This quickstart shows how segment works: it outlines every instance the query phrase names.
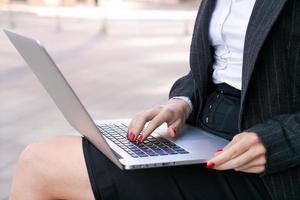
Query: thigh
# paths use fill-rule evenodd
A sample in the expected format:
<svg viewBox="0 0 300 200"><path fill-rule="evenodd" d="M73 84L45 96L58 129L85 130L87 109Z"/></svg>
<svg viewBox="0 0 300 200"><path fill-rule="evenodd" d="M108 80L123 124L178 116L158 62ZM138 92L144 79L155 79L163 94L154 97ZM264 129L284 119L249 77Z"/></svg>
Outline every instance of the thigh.
<svg viewBox="0 0 300 200"><path fill-rule="evenodd" d="M300 198L300 165L299 165L292 167L280 172L269 175L263 176L263 178L264 182L269 190L271 195L274 200L299 200Z"/></svg>
<svg viewBox="0 0 300 200"><path fill-rule="evenodd" d="M88 175L83 154L82 145L82 137L76 136L63 136L65 137L60 137L48 139L34 144L29 147L28 151L33 151L34 156L36 160L37 169L43 178L49 194L55 199L82 199L80 200L89 199L94 199L90 184Z"/></svg>
<svg viewBox="0 0 300 200"><path fill-rule="evenodd" d="M108 159L94 146L86 139L84 137L83 142L84 155L86 160L89 175L95 198L98 200L130 200L135 199L152 200L166 199L179 200L183 199L172 176L172 171L168 168L138 169L140 170L121 170Z"/></svg>
<svg viewBox="0 0 300 200"><path fill-rule="evenodd" d="M231 171L222 172L208 169L203 165L193 165L172 167L132 170L121 170L111 162L87 140L84 138L83 145L84 153L92 186L96 199L107 200L119 199L122 200L136 199L151 200L170 199L174 200L193 199L210 199L214 200L233 199L247 199L251 200L258 199L268 199L269 197L263 184L258 175L253 175Z"/></svg>
<svg viewBox="0 0 300 200"><path fill-rule="evenodd" d="M174 170L174 178L177 183L184 197L183 199L202 199L221 200L225 199L236 200L267 200L271 198L263 182L260 177L256 174L252 174L237 172L233 170L221 171L208 169L203 165L191 165L189 166L181 166L173 168Z"/></svg>

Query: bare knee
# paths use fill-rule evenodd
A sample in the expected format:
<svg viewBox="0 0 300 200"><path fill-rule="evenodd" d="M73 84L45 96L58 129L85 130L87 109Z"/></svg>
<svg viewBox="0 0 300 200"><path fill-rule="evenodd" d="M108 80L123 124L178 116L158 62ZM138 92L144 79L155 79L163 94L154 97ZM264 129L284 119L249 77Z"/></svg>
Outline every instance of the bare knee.
<svg viewBox="0 0 300 200"><path fill-rule="evenodd" d="M60 153L59 151L62 150L63 146L68 146L68 142L71 140L74 140L74 138L79 139L79 137L69 136L60 136L62 137L57 137L44 140L30 144L26 147L20 155L18 162L18 166L22 169L19 170L29 170L40 174L47 171L48 168L54 167Z"/></svg>
<svg viewBox="0 0 300 200"><path fill-rule="evenodd" d="M50 189L52 184L54 184L52 177L55 170L55 154L59 153L55 148L55 144L57 141L61 141L65 140L65 137L60 137L58 138L53 138L44 140L30 144L26 147L20 155L18 160L16 173L13 182L11 190L11 195L16 197L12 199L19 199L18 195L22 194L23 197L28 195L28 199L52 199L52 194Z"/></svg>
<svg viewBox="0 0 300 200"><path fill-rule="evenodd" d="M65 136L45 140L28 145L21 154L18 161L17 170L12 187L12 195L19 193L24 194L24 187L26 187L26 192L33 194L39 195L43 198L27 198L31 199L78 199L72 197L73 194L79 197L81 196L75 191L88 191L84 193L92 196L81 145L81 137ZM18 190L23 190L22 192L18 192Z"/></svg>
<svg viewBox="0 0 300 200"><path fill-rule="evenodd" d="M12 193L15 190L29 193L35 194L39 193L46 197L47 192L46 187L49 183L48 174L49 168L53 167L51 157L48 156L47 151L53 151L42 144L45 142L37 142L31 144L26 147L20 155L17 165L17 168L12 187ZM26 186L26 191L24 189ZM44 198L42 199L48 199Z"/></svg>
<svg viewBox="0 0 300 200"><path fill-rule="evenodd" d="M41 145L38 143L34 143L27 146L21 154L18 161L16 173L12 183L11 192L11 199L39 199L37 198L44 199L48 199L43 189L47 183L45 180L44 174L42 170L42 165L46 164L41 162L46 159L41 159L42 155L41 154Z"/></svg>
<svg viewBox="0 0 300 200"><path fill-rule="evenodd" d="M68 141L70 144L70 140L74 140L74 138L79 139L79 137L69 136L64 136L60 137L52 138L30 144L26 147L20 155L17 166L17 170L31 174L32 178L36 181L40 180L40 184L44 185L48 184L51 180L51 175L61 169L56 169L59 165L60 159L60 154L63 154L64 146L68 147Z"/></svg>
<svg viewBox="0 0 300 200"><path fill-rule="evenodd" d="M38 168L37 164L40 156L39 145L36 143L32 143L26 147L20 155L19 158L17 166L17 170L24 171L28 171L37 172Z"/></svg>

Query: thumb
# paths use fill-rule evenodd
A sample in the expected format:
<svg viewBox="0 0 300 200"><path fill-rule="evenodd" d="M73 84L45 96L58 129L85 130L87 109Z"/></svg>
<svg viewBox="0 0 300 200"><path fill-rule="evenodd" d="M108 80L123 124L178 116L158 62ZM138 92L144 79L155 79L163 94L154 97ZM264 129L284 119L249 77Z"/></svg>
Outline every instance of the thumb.
<svg viewBox="0 0 300 200"><path fill-rule="evenodd" d="M176 121L171 124L168 124L168 134L172 137L176 137L181 130L182 126L182 121L181 119L177 119Z"/></svg>

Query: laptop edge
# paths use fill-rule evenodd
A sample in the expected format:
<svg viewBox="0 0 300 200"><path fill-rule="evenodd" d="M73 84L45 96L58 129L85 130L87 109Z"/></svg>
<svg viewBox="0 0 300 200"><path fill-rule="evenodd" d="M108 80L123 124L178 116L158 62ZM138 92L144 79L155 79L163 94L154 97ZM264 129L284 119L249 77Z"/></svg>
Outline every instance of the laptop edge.
<svg viewBox="0 0 300 200"><path fill-rule="evenodd" d="M5 33L17 50L30 67L33 72L45 88L60 110L72 127L73 127L83 135L89 139L97 148L115 164L121 169L124 169L124 167L117 158L114 154L104 138L96 126L94 122L85 108L58 68L45 49L38 40L34 40L30 38L22 36L16 33L4 29ZM39 45L35 52L28 51L27 45ZM52 67L45 67L41 69L38 67L46 64ZM29 58L34 55L37 58L42 58L40 59L31 59ZM53 87L53 84L61 86L59 87ZM52 63L45 63L45 60L50 60L48 61ZM43 75L47 73L47 76ZM60 88L60 90L56 89Z"/></svg>

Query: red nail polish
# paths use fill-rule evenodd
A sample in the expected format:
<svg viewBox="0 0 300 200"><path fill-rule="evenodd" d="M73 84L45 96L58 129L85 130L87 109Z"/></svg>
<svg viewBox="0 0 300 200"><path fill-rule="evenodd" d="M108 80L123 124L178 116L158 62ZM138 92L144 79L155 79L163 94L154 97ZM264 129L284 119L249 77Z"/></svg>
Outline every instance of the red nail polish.
<svg viewBox="0 0 300 200"><path fill-rule="evenodd" d="M208 161L207 164L207 168L211 169L215 167L215 163L214 163L210 161Z"/></svg>
<svg viewBox="0 0 300 200"><path fill-rule="evenodd" d="M131 136L131 132L127 134L127 139L130 140Z"/></svg>
<svg viewBox="0 0 300 200"><path fill-rule="evenodd" d="M130 141L132 141L133 143L135 136L132 132L130 135Z"/></svg>
<svg viewBox="0 0 300 200"><path fill-rule="evenodd" d="M142 143L143 136L141 135L139 135L137 139L137 142L138 144Z"/></svg>
<svg viewBox="0 0 300 200"><path fill-rule="evenodd" d="M177 133L175 129L176 128L172 128L172 129L174 133L175 136Z"/></svg>
<svg viewBox="0 0 300 200"><path fill-rule="evenodd" d="M128 141L130 138L130 134L131 133L127 132L127 137Z"/></svg>
<svg viewBox="0 0 300 200"><path fill-rule="evenodd" d="M216 149L214 153L219 153L223 152L223 149Z"/></svg>

